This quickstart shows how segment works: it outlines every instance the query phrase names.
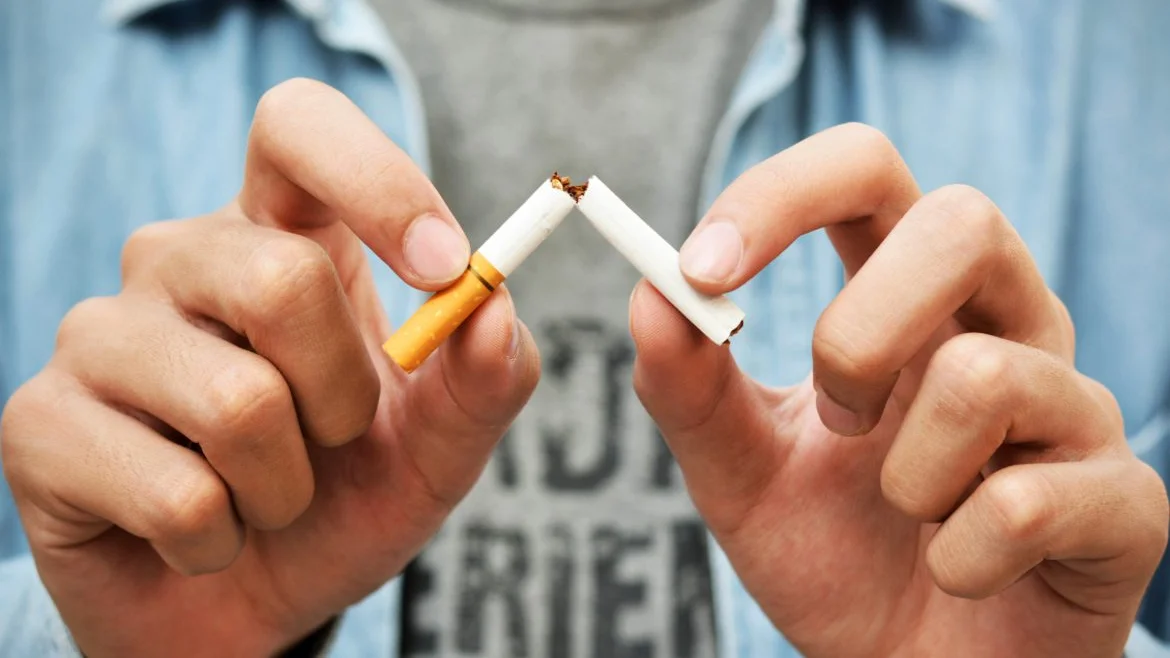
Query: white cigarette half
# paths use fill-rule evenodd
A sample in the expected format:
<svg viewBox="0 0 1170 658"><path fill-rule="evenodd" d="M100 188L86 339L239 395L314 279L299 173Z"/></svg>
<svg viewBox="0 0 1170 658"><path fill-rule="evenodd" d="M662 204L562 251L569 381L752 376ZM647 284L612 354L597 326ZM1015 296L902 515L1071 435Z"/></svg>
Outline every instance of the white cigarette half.
<svg viewBox="0 0 1170 658"><path fill-rule="evenodd" d="M681 274L678 252L602 182L595 176L588 181L586 190L577 203L579 209L608 241L641 272L644 277L706 336L717 344L723 344L741 327L745 317L744 312L728 298L703 294L693 288Z"/></svg>
<svg viewBox="0 0 1170 658"><path fill-rule="evenodd" d="M575 205L573 197L562 188L557 189L549 178L483 243L479 251L505 277L510 276L515 270L557 227Z"/></svg>

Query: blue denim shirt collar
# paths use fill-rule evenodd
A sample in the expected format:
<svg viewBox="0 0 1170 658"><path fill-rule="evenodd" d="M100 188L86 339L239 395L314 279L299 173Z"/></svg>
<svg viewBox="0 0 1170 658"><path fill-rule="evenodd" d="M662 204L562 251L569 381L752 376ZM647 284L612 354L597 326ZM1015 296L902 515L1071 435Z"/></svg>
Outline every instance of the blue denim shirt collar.
<svg viewBox="0 0 1170 658"><path fill-rule="evenodd" d="M201 2L207 0L103 0L103 15L111 22L119 25L128 23L149 11L163 6L180 2ZM998 0L934 0L942 4L951 6L977 19L988 20L993 17ZM327 15L336 0L285 0L293 9L303 16L310 19L320 19ZM788 0L776 0L779 10L792 3Z"/></svg>
<svg viewBox="0 0 1170 658"><path fill-rule="evenodd" d="M168 5L177 4L181 2L203 2L207 0L103 0L102 7L102 13L105 19L116 25L123 25L133 21L150 11ZM284 0L294 11L308 19L319 20L325 17L336 0Z"/></svg>

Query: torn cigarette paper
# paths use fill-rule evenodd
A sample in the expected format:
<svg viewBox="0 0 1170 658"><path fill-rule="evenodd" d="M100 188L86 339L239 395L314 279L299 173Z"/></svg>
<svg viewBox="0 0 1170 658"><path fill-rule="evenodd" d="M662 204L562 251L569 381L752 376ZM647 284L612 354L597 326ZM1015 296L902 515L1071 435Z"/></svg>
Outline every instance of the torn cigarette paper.
<svg viewBox="0 0 1170 658"><path fill-rule="evenodd" d="M601 181L596 177L591 177L576 205L601 234L626 258L639 270L644 277L706 336L715 343L722 344L741 328L746 314L726 296L710 296L697 291L687 282L680 269L678 252Z"/></svg>

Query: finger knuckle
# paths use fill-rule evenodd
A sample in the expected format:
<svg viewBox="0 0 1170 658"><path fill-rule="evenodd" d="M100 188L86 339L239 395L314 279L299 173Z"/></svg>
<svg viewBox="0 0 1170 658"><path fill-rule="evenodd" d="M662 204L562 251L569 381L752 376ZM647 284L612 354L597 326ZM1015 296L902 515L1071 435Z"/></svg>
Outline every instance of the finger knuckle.
<svg viewBox="0 0 1170 658"><path fill-rule="evenodd" d="M158 539L179 545L196 545L202 543L219 530L226 515L230 515L231 497L225 485L213 476L202 474L197 477L191 477L174 483L166 489L164 494L154 507L156 514L152 524Z"/></svg>
<svg viewBox="0 0 1170 658"><path fill-rule="evenodd" d="M888 136L881 130L871 125L859 122L849 122L839 126L835 129L844 137L847 142L855 145L863 152L868 153L885 160L895 160L900 157L895 146Z"/></svg>
<svg viewBox="0 0 1170 658"><path fill-rule="evenodd" d="M1124 427L1125 423L1123 411L1119 402L1109 388L1102 383L1084 374L1077 372L1075 375L1088 394L1089 399L1094 400L1100 407L1104 421L1102 431L1111 433L1109 438L1116 438L1119 443L1124 441Z"/></svg>
<svg viewBox="0 0 1170 658"><path fill-rule="evenodd" d="M323 95L338 93L331 87L322 82L308 78L296 77L284 81L268 89L261 97L255 110L254 123L257 127L263 128L286 119L290 116L296 116L300 109L306 103Z"/></svg>
<svg viewBox="0 0 1170 658"><path fill-rule="evenodd" d="M969 185L963 184L950 184L939 188L927 194L921 202L928 204L936 213L947 215L955 221L960 222L980 233L985 233L997 230L1000 226L1000 215L997 206L981 191Z"/></svg>
<svg viewBox="0 0 1170 658"><path fill-rule="evenodd" d="M254 439L263 434L262 429L274 423L282 414L292 413L291 394L287 384L276 369L270 365L237 364L220 367L206 391L208 409L206 417L210 419L212 432L234 441Z"/></svg>
<svg viewBox="0 0 1170 658"><path fill-rule="evenodd" d="M262 325L282 315L295 313L295 308L314 305L320 298L320 291L335 288L335 275L333 265L327 253L318 244L298 236L288 235L270 240L253 251L244 269L243 286L247 299L242 311L252 320Z"/></svg>
<svg viewBox="0 0 1170 658"><path fill-rule="evenodd" d="M1165 482L1155 469L1145 462L1137 460L1134 481L1139 494L1135 499L1143 501L1142 505L1145 509L1143 528L1146 536L1139 538L1138 543L1149 547L1155 563L1160 561L1170 534L1170 503Z"/></svg>
<svg viewBox="0 0 1170 658"><path fill-rule="evenodd" d="M880 485L884 497L893 507L913 519L924 521L935 521L945 510L939 510L939 505L930 498L918 483L916 477L902 468L896 466L887 461L881 472L880 479Z"/></svg>
<svg viewBox="0 0 1170 658"><path fill-rule="evenodd" d="M962 241L971 247L968 251L976 256L975 266L985 266L1002 255L1010 243L1005 238L1007 222L994 202L978 189L964 184L950 184L929 193L920 200L919 204L926 207L930 214L942 216L947 222L950 230L958 233Z"/></svg>
<svg viewBox="0 0 1170 658"><path fill-rule="evenodd" d="M120 314L120 306L116 297L94 297L83 300L70 309L63 318L58 328L56 343L57 351L67 349L78 343L84 344L96 333L100 333L118 321Z"/></svg>
<svg viewBox="0 0 1170 658"><path fill-rule="evenodd" d="M170 246L174 241L178 222L168 221L147 224L133 231L124 244L121 253L121 270L123 282L129 280L135 273L164 258Z"/></svg>
<svg viewBox="0 0 1170 658"><path fill-rule="evenodd" d="M6 437L16 434L23 419L34 409L38 406L34 398L37 379L34 377L14 391L10 396L0 412L0 442Z"/></svg>
<svg viewBox="0 0 1170 658"><path fill-rule="evenodd" d="M984 334L968 333L958 335L944 343L935 354L930 367L941 387L943 411L950 409L962 418L974 414L998 415L1013 395L1013 361L994 339Z"/></svg>
<svg viewBox="0 0 1170 658"><path fill-rule="evenodd" d="M1031 541L1046 529L1053 519L1055 512L1051 495L1042 478L1029 475L1026 467L1017 466L1002 470L994 474L981 485L989 519L1000 536L1010 543L1021 543Z"/></svg>
<svg viewBox="0 0 1170 658"><path fill-rule="evenodd" d="M1167 500L1167 488L1164 480L1152 466L1141 460L1136 460L1137 470L1136 479L1140 487L1147 492L1156 502L1158 516L1169 518L1165 519L1170 523L1170 515L1163 513L1170 504Z"/></svg>
<svg viewBox="0 0 1170 658"><path fill-rule="evenodd" d="M842 143L847 144L849 157L856 160L861 165L855 169L860 173L855 181L854 188L866 205L875 211L891 202L897 202L899 215L907 209L900 206L904 197L918 198L918 191L907 166L894 143L884 132L868 124L853 122L834 127Z"/></svg>
<svg viewBox="0 0 1170 658"><path fill-rule="evenodd" d="M1070 355L1074 352L1076 341L1076 330L1074 321L1071 314L1066 305L1059 295L1050 289L1049 294L1052 304L1053 312L1056 317L1056 326L1061 335L1062 345Z"/></svg>
<svg viewBox="0 0 1170 658"><path fill-rule="evenodd" d="M47 383L43 374L34 377L14 391L0 413L0 464L8 481L14 484L26 472L25 465L29 460L31 434L25 430L34 423L35 419L51 412L52 393L46 390Z"/></svg>
<svg viewBox="0 0 1170 658"><path fill-rule="evenodd" d="M872 341L862 339L844 322L839 319L833 308L829 308L821 317L814 328L812 347L815 370L826 370L836 373L848 380L865 382L879 379L894 369L890 356L882 346Z"/></svg>
<svg viewBox="0 0 1170 658"><path fill-rule="evenodd" d="M936 585L944 592L952 596L973 599L979 599L989 595L984 586L974 578L969 565L973 562L969 547L955 544L954 539L937 534L928 546L925 556L926 565Z"/></svg>

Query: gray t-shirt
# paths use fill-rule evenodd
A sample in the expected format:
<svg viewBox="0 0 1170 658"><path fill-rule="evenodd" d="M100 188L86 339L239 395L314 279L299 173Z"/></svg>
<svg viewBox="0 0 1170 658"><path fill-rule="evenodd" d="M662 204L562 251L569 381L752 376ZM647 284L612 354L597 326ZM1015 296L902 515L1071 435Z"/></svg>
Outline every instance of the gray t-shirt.
<svg viewBox="0 0 1170 658"><path fill-rule="evenodd" d="M505 437L481 480L407 572L403 648L405 656L658 658L713 656L715 644L711 590L704 531L669 453L631 388L633 350L627 328L627 303L638 273L581 218L574 215L507 281L521 317L533 331L543 357L542 381L532 400ZM697 219L698 182L715 126L770 9L773 0L373 0L418 77L427 111L434 180L476 247L555 169L579 179L597 173L670 242L679 246Z"/></svg>

